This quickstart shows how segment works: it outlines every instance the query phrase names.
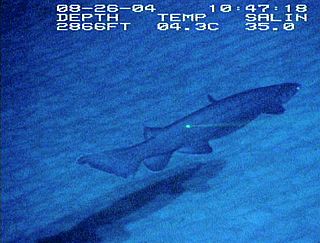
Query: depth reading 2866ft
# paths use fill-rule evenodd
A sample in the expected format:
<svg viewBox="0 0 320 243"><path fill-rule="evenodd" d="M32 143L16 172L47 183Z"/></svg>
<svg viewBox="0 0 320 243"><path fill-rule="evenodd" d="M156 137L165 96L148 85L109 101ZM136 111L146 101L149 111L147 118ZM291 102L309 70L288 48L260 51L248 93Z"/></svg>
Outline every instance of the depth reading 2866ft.
<svg viewBox="0 0 320 243"><path fill-rule="evenodd" d="M106 4L83 5L77 4L58 4L56 8L57 16L57 31L112 31L116 30L127 31L133 28L139 27L139 21L132 23L124 19L128 14L147 15L156 15L158 20L154 24L154 29L160 31L217 31L223 29L226 20L225 15L239 13L239 20L243 22L243 29L249 31L291 31L295 30L308 20L308 6L305 4L290 4L279 6L267 4L252 4L241 6L236 6L229 4L225 4L217 5L213 4L209 6L201 12L191 13L193 12L177 12L173 13L163 12L157 8L154 4L134 4L130 5ZM125 12L127 13L124 17Z"/></svg>

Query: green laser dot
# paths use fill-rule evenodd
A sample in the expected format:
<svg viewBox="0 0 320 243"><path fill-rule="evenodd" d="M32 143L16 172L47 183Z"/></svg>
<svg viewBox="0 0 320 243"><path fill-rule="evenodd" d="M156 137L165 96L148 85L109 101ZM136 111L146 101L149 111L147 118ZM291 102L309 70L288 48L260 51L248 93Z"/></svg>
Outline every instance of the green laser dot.
<svg viewBox="0 0 320 243"><path fill-rule="evenodd" d="M191 128L191 126L192 125L188 124L184 126L187 128Z"/></svg>

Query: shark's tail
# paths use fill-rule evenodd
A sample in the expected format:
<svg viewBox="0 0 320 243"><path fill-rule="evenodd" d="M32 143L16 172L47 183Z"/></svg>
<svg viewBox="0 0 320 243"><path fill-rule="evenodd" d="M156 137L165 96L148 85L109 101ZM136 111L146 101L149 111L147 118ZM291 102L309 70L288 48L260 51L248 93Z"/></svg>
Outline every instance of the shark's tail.
<svg viewBox="0 0 320 243"><path fill-rule="evenodd" d="M87 155L81 157L76 161L80 164L87 164L94 168L126 178L130 175L134 174L137 170L143 159L139 158L136 154L131 152L126 149L117 149L115 150L105 151L101 153Z"/></svg>

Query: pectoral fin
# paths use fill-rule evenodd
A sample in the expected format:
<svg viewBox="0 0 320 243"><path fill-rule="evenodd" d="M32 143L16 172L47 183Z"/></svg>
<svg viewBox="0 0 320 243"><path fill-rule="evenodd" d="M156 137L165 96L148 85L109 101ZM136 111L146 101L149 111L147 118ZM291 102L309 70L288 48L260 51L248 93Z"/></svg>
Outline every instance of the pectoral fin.
<svg viewBox="0 0 320 243"><path fill-rule="evenodd" d="M281 105L275 105L268 107L264 112L264 113L269 114L283 114L285 112L285 108Z"/></svg>
<svg viewBox="0 0 320 243"><path fill-rule="evenodd" d="M172 154L170 151L170 153L149 158L145 160L144 161L144 165L150 170L155 171L159 171L164 169L167 165L168 164Z"/></svg>
<svg viewBox="0 0 320 243"><path fill-rule="evenodd" d="M194 144L190 146L181 148L181 149L178 151L182 153L195 154L207 154L212 152L212 148L211 147L208 143L209 142L203 142L195 144Z"/></svg>

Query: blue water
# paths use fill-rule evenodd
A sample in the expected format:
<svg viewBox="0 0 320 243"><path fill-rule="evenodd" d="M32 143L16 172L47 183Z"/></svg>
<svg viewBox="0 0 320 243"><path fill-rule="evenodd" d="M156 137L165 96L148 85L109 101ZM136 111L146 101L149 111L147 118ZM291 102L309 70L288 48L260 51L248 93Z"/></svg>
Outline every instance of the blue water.
<svg viewBox="0 0 320 243"><path fill-rule="evenodd" d="M297 30L290 32L251 32L243 30L242 14L236 13L216 15L223 21L223 28L217 32L176 31L162 32L154 30L157 19L155 14L140 14L125 13L123 18L133 23L129 32L56 32L55 27L55 1L14 1L4 0L2 6L2 88L1 92L2 144L2 239L6 242L242 242L320 242L320 129L320 41L319 24L320 8L315 0L300 1L310 6L308 23L299 23ZM210 141L214 153L203 155L175 154L166 169L158 173L150 172L142 165L135 176L125 179L74 163L80 155L131 145L143 141L143 126L164 126L208 104L207 93L219 99L244 90L284 82L299 82L303 88L285 105L286 111L283 115L263 115L239 131L223 138ZM154 4L163 12L202 12L213 2L212 1L169 1ZM279 1L281 6L295 1Z"/></svg>

